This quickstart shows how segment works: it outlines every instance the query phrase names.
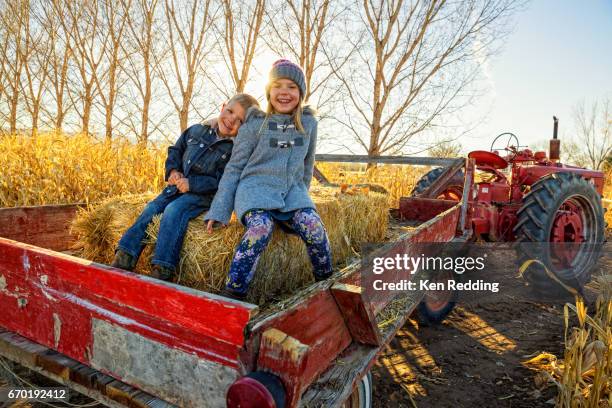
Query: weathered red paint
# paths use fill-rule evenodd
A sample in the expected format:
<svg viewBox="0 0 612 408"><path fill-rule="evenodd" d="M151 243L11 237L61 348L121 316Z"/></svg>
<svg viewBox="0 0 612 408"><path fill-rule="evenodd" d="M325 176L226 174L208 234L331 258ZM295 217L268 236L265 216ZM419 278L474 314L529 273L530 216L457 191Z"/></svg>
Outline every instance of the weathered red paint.
<svg viewBox="0 0 612 408"><path fill-rule="evenodd" d="M253 328L253 337L260 339L263 334L270 329L276 329L297 340L308 348L307 354L300 366L299 375L283 378L282 373L288 369L287 364L271 358L265 358L257 361L257 369L270 372L280 376L287 391L287 399L293 404L299 400L300 392L306 388L342 351L348 347L352 340L350 333L344 322L344 319L330 291L326 289L315 293L293 307L281 312Z"/></svg>
<svg viewBox="0 0 612 408"><path fill-rule="evenodd" d="M458 201L415 197L401 197L399 205L400 212L402 219L421 221L428 221L441 213L456 205Z"/></svg>
<svg viewBox="0 0 612 408"><path fill-rule="evenodd" d="M84 206L80 204L67 204L65 205L53 205L26 207L0 208L0 237L2 237L52 250L61 251L69 249L75 238L70 233L71 222L79 208Z"/></svg>
<svg viewBox="0 0 612 408"><path fill-rule="evenodd" d="M0 307L5 313L0 314L0 326L54 349L84 363L89 362L92 342L91 323L93 318L105 320L156 341L228 366L236 367L238 351L244 342L244 328L257 306L235 302L201 292L192 291L131 273L124 273L119 270L40 248L0 238L0 273L3 284L0 293ZM57 339L58 319L60 335Z"/></svg>
<svg viewBox="0 0 612 408"><path fill-rule="evenodd" d="M363 294L364 288L359 286L347 284L337 283L331 289L337 303L344 316L346 324L350 331L353 340L363 344L376 345L381 344L381 337L376 322L375 315L371 307L369 302L365 302Z"/></svg>

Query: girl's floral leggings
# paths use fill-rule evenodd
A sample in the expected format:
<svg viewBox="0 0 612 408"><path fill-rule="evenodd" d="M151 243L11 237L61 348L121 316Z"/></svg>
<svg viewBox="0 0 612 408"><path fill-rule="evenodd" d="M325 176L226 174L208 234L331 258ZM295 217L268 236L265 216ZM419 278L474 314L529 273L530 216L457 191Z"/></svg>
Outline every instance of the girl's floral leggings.
<svg viewBox="0 0 612 408"><path fill-rule="evenodd" d="M260 256L271 239L274 226L274 218L269 211L257 209L248 211L244 216L245 223L247 230L237 248L230 268L227 285L227 289L237 294L244 295L247 291L254 274ZM327 233L319 216L313 208L297 209L293 215L286 223L293 230L298 234L305 243L313 268L314 275L316 280L322 280L328 278L332 272L331 252Z"/></svg>

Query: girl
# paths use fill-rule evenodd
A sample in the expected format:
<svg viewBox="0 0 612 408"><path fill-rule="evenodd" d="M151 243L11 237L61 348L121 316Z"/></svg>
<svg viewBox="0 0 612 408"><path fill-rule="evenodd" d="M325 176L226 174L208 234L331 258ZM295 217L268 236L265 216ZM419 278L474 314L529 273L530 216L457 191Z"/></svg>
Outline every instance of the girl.
<svg viewBox="0 0 612 408"><path fill-rule="evenodd" d="M215 220L227 225L233 210L247 229L237 248L230 268L227 285L222 294L233 298L244 299L246 295L260 256L271 238L274 221L298 234L305 243L313 266L314 276L317 281L328 278L332 272L330 246L327 234L308 192L313 173L317 131L317 121L312 110L303 106L305 90L305 81L303 72L299 66L282 58L273 64L266 87L267 112L265 113L254 107L247 112L246 122L240 129L236 139L232 157L220 182L218 191L205 218L210 233Z"/></svg>

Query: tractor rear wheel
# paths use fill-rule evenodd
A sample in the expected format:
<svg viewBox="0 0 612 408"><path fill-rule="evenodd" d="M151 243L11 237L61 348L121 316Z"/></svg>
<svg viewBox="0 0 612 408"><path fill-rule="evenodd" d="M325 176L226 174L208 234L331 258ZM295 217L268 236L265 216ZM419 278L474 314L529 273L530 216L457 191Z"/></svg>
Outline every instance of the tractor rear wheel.
<svg viewBox="0 0 612 408"><path fill-rule="evenodd" d="M463 193L464 177L462 169L456 173L447 183L444 190L435 198L460 201ZM447 168L435 168L430 171L421 177L411 192L411 196L415 196L424 191L436 181Z"/></svg>
<svg viewBox="0 0 612 408"><path fill-rule="evenodd" d="M519 266L525 279L538 293L556 296L566 295L574 290L580 292L582 287L590 280L592 270L598 260L605 237L604 214L600 196L589 181L574 173L553 173L542 178L532 185L529 193L524 197L522 206L517 213L518 220L514 230L517 240L517 251Z"/></svg>

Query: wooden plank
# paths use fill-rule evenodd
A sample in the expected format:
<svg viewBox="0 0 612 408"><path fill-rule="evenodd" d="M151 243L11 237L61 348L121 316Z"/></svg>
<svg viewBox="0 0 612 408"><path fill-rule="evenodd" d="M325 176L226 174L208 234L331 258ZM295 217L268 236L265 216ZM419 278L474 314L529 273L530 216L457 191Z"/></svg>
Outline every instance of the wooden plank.
<svg viewBox="0 0 612 408"><path fill-rule="evenodd" d="M0 327L0 353L10 359L28 367L36 365L38 355L44 353L47 349L46 347L30 341L12 332L6 330Z"/></svg>
<svg viewBox="0 0 612 408"><path fill-rule="evenodd" d="M124 407L128 406L142 408L148 407L171 408L175 406L112 378L63 355L9 331L0 328L0 355L37 372L42 374L59 383L65 385L110 407Z"/></svg>
<svg viewBox="0 0 612 408"><path fill-rule="evenodd" d="M470 205L473 201L472 193L475 169L475 159L469 158L467 161L465 169L465 176L463 194L461 201L461 212L459 222L457 226L457 234L463 236L469 237L473 232L471 223L473 211L473 206Z"/></svg>
<svg viewBox="0 0 612 408"><path fill-rule="evenodd" d="M96 377L103 375L90 367L80 364L72 369L70 372L70 380L87 388L95 389Z"/></svg>
<svg viewBox="0 0 612 408"><path fill-rule="evenodd" d="M423 291L417 290L406 293L399 293L392 301L394 304L397 300L401 307L396 310L393 310L393 314L397 316L396 320L393 323L388 325L381 329L381 337L382 339L380 345L381 349L391 341L395 335L405 323L412 313L422 300L425 294ZM384 309L380 312L384 313Z"/></svg>
<svg viewBox="0 0 612 408"><path fill-rule="evenodd" d="M34 245L53 250L61 251L69 249L76 239L70 233L70 225L76 213L85 204L67 204L65 205L51 205L27 207L0 208L0 236L17 241Z"/></svg>
<svg viewBox="0 0 612 408"><path fill-rule="evenodd" d="M376 318L370 307L363 297L363 288L359 286L340 283L335 283L331 289L332 293L344 317L345 323L349 329L353 340L364 344L375 345L379 345L381 340L378 329L376 325Z"/></svg>
<svg viewBox="0 0 612 408"><path fill-rule="evenodd" d="M303 344L298 340L275 328L270 328L263 333L261 340L258 356L258 370L269 372L275 374L282 380L286 393L286 405L292 407L297 403L302 392L308 383L305 380L304 375L306 368L309 355L309 346Z"/></svg>
<svg viewBox="0 0 612 408"><path fill-rule="evenodd" d="M113 400L125 406L129 406L133 395L137 393L138 390L126 384L116 380L114 380L106 385L106 395Z"/></svg>
<svg viewBox="0 0 612 408"><path fill-rule="evenodd" d="M339 162L362 163L398 164L435 166L444 167L453 165L460 161L464 160L461 158L445 158L423 157L393 156L388 156L370 157L366 155L350 155L328 154L317 154L314 160L321 162Z"/></svg>
<svg viewBox="0 0 612 408"><path fill-rule="evenodd" d="M77 366L81 364L77 361L59 353L54 350L49 349L37 356L36 365L46 371L54 374L64 379L70 379L70 372Z"/></svg>
<svg viewBox="0 0 612 408"><path fill-rule="evenodd" d="M372 347L353 343L350 347L345 350L339 358L315 381L311 385L303 394L298 407L309 408L328 408L341 406L348 398L351 394L355 386L368 371L373 364L380 349L379 347Z"/></svg>

